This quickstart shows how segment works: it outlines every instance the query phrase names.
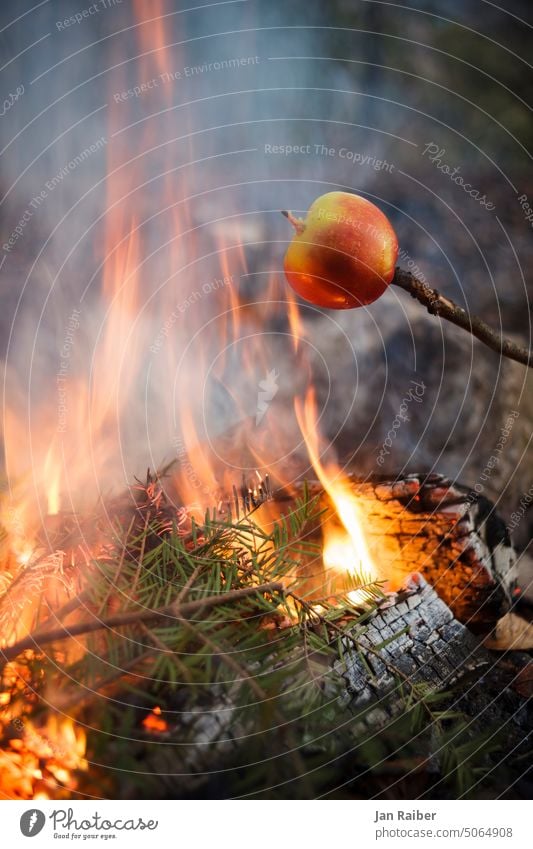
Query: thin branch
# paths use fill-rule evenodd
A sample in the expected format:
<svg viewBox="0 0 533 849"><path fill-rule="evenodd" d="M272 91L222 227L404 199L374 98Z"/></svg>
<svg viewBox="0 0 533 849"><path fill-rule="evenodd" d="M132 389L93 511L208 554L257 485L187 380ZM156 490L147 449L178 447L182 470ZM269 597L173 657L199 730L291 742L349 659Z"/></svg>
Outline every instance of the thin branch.
<svg viewBox="0 0 533 849"><path fill-rule="evenodd" d="M57 622L65 619L72 613L80 607L90 601L90 591L87 589L71 598L56 611L50 608L50 612L46 620L40 623L40 630L44 630L58 623Z"/></svg>
<svg viewBox="0 0 533 849"><path fill-rule="evenodd" d="M270 582L265 584L247 587L181 604L174 603L165 607L153 610L141 609L137 611L120 614L104 619L76 623L69 627L60 627L54 630L39 631L20 640L11 646L0 650L5 662L10 662L25 650L40 648L45 645L64 639L91 633L99 630L115 628L164 618L179 619L185 619L196 613L228 604L258 593L283 593L283 585L279 582Z"/></svg>
<svg viewBox="0 0 533 849"><path fill-rule="evenodd" d="M533 367L533 351L510 340L506 339L477 316L470 314L457 304L423 282L409 272L397 267L392 283L407 292L427 309L430 314L447 320L470 333L490 348L501 355L521 363L529 367Z"/></svg>

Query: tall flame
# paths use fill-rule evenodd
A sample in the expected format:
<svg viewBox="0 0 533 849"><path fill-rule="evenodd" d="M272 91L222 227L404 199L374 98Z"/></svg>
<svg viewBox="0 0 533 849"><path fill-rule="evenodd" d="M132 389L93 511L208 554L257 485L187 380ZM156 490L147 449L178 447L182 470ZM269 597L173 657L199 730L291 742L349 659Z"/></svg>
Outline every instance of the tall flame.
<svg viewBox="0 0 533 849"><path fill-rule="evenodd" d="M310 460L319 480L328 496L337 516L340 521L340 525L335 521L326 521L323 525L323 560L325 567L338 573L346 572L361 576L372 581L382 579L380 573L370 553L363 529L363 516L356 496L350 483L343 474L336 462L330 460L326 465L322 461L320 451L316 401L314 389L309 387L303 404L300 398L295 398L295 409L298 423L306 444ZM364 601L365 593L360 590L353 590L348 595L353 602Z"/></svg>

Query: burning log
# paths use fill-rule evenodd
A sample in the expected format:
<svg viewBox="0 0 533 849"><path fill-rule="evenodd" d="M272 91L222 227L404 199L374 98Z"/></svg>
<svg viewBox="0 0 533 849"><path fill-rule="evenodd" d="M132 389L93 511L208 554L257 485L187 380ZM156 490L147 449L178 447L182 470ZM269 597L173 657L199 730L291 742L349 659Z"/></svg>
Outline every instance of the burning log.
<svg viewBox="0 0 533 849"><path fill-rule="evenodd" d="M354 629L355 640L342 638L344 655L335 665L347 682L343 703L361 721L357 734L371 733L387 725L404 707L405 685L413 691L421 687L426 694L451 693L447 703L471 718L470 734L480 733L490 723L506 727L509 751L516 754L516 749L523 744L531 725L531 685L524 689L524 681L530 673L531 663L528 655L516 653L503 661L486 649L470 631L454 617L451 610L421 575L414 575L391 602L381 607L364 626L364 634Z"/></svg>
<svg viewBox="0 0 533 849"><path fill-rule="evenodd" d="M458 619L474 632L487 633L508 609L516 592L517 570L515 553L505 526L488 500L438 474L424 476L412 474L392 481L376 476L366 480L350 479L365 519L365 535L371 555L386 575L404 577L414 572L421 572ZM312 482L310 489L312 494L320 492L320 485ZM282 492L275 497L286 500L288 493Z"/></svg>
<svg viewBox="0 0 533 849"><path fill-rule="evenodd" d="M358 709L377 699L381 699L398 684L398 678L407 678L412 684L423 682L430 684L433 690L445 689L456 682L466 672L488 665L488 653L479 647L479 642L466 627L455 619L451 610L421 575L413 575L402 590L392 599L380 607L365 625L365 632L356 638L365 655L364 662L348 640L343 640L345 651L343 659L350 708Z"/></svg>
<svg viewBox="0 0 533 849"><path fill-rule="evenodd" d="M505 726L507 742L504 756L499 750L498 759L504 760L508 753L516 754L525 748L524 738L531 723L531 704L522 682L528 671L529 658L525 655L502 661L490 653L471 632L454 617L450 609L421 575L413 575L399 592L389 595L362 624L354 623L350 629L338 627L318 612L319 608L309 605L310 620L331 631L332 640L342 646L340 656L331 663L336 675L330 679L327 674L320 678L328 704L336 703L335 715L340 727L348 726L352 745L355 749L391 727L402 712L410 716L416 706L426 706L430 726L435 725L434 732L417 739L419 761L416 770L425 772L438 782L441 771L442 745L436 732L437 721L431 709L431 699L437 698L440 714L463 716L467 741L480 739L488 726ZM187 783L193 780L201 788L217 770L228 772L246 748L247 735L256 731L237 710L230 693L223 697L213 694L205 712L185 714L185 727L196 720L192 733L195 743L183 755L183 768L187 773ZM143 719L143 727L157 735L165 734L172 740L172 730L161 719L159 707ZM317 750L312 741L301 744L298 751L305 771L306 757L316 758ZM393 769L399 762L380 762L378 773L398 775ZM176 778L171 792L187 793L189 789ZM289 675L283 682L288 691L296 682ZM156 753L152 768L163 769ZM344 691L339 692L335 681L345 681ZM294 660L298 667L302 660L295 651ZM353 716L353 722L346 721L346 712ZM398 771L409 774L409 766Z"/></svg>

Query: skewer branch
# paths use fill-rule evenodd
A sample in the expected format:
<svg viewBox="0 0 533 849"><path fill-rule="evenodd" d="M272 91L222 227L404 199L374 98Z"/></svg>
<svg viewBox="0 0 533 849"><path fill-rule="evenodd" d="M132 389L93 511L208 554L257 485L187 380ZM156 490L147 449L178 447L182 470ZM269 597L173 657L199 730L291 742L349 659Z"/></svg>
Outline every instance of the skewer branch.
<svg viewBox="0 0 533 849"><path fill-rule="evenodd" d="M492 328L477 316L469 313L450 299L420 280L411 273L397 267L392 283L407 292L427 309L430 314L447 320L470 333L490 348L503 356L521 363L529 367L533 367L533 351L510 340L505 338L497 331Z"/></svg>

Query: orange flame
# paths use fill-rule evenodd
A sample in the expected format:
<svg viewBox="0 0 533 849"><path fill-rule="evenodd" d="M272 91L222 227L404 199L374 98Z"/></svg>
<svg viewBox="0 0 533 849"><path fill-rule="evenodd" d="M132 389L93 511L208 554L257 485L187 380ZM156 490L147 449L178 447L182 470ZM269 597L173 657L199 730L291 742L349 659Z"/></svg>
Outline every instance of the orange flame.
<svg viewBox="0 0 533 849"><path fill-rule="evenodd" d="M86 744L86 736L84 730L76 726L70 717L58 717L52 714L43 728L37 728L28 720L19 719L16 728L21 729L21 736L10 740L10 749L0 749L0 796L9 799L29 799L66 798L79 786L76 772L88 770L88 764L85 758Z"/></svg>
<svg viewBox="0 0 533 849"><path fill-rule="evenodd" d="M288 291L287 297L287 301L289 324L293 339L293 346L295 353L298 353L300 342L303 336L303 327L300 313L297 302L291 291Z"/></svg>
<svg viewBox="0 0 533 849"><path fill-rule="evenodd" d="M323 560L325 567L339 573L346 572L361 575L375 581L382 577L370 554L363 530L363 519L357 497L338 465L333 461L323 464L320 453L315 391L310 387L303 405L300 399L295 399L296 416L305 441L312 465L340 520L340 526L333 521L323 523ZM361 590L352 590L348 595L351 601L357 603L365 600L365 593Z"/></svg>
<svg viewBox="0 0 533 849"><path fill-rule="evenodd" d="M168 725L161 715L162 712L160 706L155 706L151 712L143 720L142 724L145 729L150 732L162 733L168 730Z"/></svg>

